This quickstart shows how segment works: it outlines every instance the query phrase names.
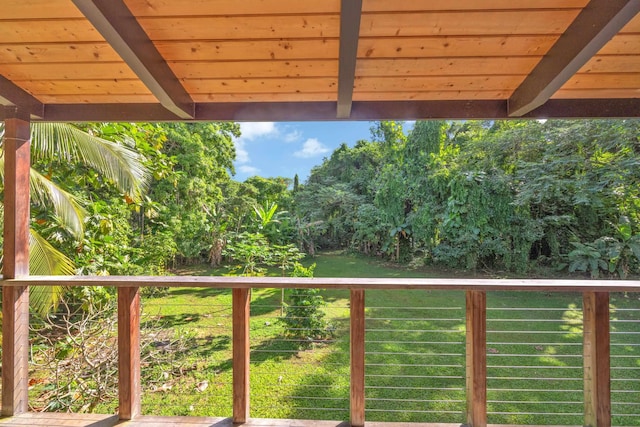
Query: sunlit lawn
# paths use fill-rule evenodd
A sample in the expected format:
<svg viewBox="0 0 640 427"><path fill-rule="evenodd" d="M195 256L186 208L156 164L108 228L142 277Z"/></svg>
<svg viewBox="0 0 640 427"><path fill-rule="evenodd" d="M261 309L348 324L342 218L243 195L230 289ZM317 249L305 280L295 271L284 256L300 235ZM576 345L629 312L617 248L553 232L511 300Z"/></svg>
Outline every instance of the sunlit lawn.
<svg viewBox="0 0 640 427"><path fill-rule="evenodd" d="M367 292L367 420L464 423L465 396L464 321L464 294L457 292L388 290ZM582 425L582 377L581 294L490 292L488 296L488 394L490 423ZM265 418L348 419L349 389L348 290L324 290L326 318L335 330L334 338L326 342L302 344L284 339L284 326L279 322L281 294L277 289L254 289L252 293L251 342L251 417ZM143 412L148 414L230 416L232 404L231 333L231 290L169 289L168 295L144 299L144 319L170 329L176 334L194 338L189 351L175 356L182 368L167 372L168 368L160 366L144 366L152 371L157 381L143 385ZM640 414L640 381L639 312L626 310L640 307L637 296L616 295L612 295L611 303L615 308L612 326L612 365L614 414ZM433 277L433 272L394 268L359 257L325 253L312 261L317 263L315 276L370 277ZM640 416L614 416L613 425L640 425ZM181 273L206 274L223 274L225 270L213 270L200 266Z"/></svg>

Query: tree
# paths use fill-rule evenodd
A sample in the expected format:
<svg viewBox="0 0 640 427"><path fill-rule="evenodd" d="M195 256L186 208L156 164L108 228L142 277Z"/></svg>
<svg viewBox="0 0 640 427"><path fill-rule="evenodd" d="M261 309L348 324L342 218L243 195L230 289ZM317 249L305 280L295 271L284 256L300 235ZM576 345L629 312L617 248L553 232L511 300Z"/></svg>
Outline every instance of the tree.
<svg viewBox="0 0 640 427"><path fill-rule="evenodd" d="M30 183L34 216L40 216L41 221L55 224L61 232L71 234L76 241L81 240L84 232L84 220L86 213L82 206L84 201L75 196L60 185L69 176L61 177L61 171L69 171L69 165L81 165L95 171L104 179L132 200L139 200L147 182L147 173L142 164L139 154L122 143L101 138L95 135L99 131L99 127L89 127L86 132L71 124L59 123L31 123L31 149L33 166L30 172ZM30 243L31 249L30 268L31 274L73 274L74 270L73 261L57 250L32 227ZM42 314L51 308L59 299L62 289L55 287L34 287L30 293L33 308ZM3 122L0 126L0 140L4 134ZM4 171L4 165L0 163L0 171ZM4 156L0 156L0 162L3 163Z"/></svg>

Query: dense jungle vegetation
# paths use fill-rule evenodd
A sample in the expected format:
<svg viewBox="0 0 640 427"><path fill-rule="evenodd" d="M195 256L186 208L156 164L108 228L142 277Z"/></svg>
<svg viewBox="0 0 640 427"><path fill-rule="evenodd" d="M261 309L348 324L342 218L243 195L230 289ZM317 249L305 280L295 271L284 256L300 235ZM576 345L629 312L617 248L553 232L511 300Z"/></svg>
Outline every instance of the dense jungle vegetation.
<svg viewBox="0 0 640 427"><path fill-rule="evenodd" d="M279 265L285 275L302 253L314 254L319 249L348 249L402 263L439 265L470 270L488 269L526 274L538 266L584 272L592 277L624 277L637 270L640 256L640 121L630 120L460 122L418 121L407 134L399 122L372 122L370 140L360 140L351 147L344 143L314 169L306 182L282 177L252 177L243 182L233 181L234 139L240 132L236 123L107 124L34 126L33 147L33 233L46 262L31 262L35 271L41 273L53 265L66 267L51 272L90 274L164 274L175 266L201 263L238 265L237 274L259 274L266 265ZM95 139L106 145L103 151L93 152ZM46 295L42 307L56 300L56 295ZM103 290L94 289L97 299Z"/></svg>

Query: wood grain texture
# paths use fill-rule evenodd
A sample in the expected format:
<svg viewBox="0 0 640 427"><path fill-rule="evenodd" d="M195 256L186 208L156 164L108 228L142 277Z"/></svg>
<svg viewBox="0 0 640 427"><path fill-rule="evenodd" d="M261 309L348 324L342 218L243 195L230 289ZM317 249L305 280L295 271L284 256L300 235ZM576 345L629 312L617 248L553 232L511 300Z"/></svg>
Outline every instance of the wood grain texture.
<svg viewBox="0 0 640 427"><path fill-rule="evenodd" d="M57 42L66 43L89 42L104 42L104 40L96 30L86 19L66 19L56 20L43 21L20 20L18 21L0 21L0 40L4 43L14 44L37 43L48 43Z"/></svg>
<svg viewBox="0 0 640 427"><path fill-rule="evenodd" d="M25 81L21 82L21 87L33 94L37 96L42 95L72 95L76 94L93 95L101 95L108 94L112 95L119 94L150 94L149 90L140 80L134 79L127 79L119 80L107 79L105 80L61 80L49 81L45 80Z"/></svg>
<svg viewBox="0 0 640 427"><path fill-rule="evenodd" d="M362 18L360 37L419 36L436 36L503 35L524 34L528 35L561 34L579 13L579 9L562 10L518 11L481 11L446 12L406 13L380 14L363 13Z"/></svg>
<svg viewBox="0 0 640 427"><path fill-rule="evenodd" d="M244 423L249 419L250 413L250 386L249 382L250 358L250 337L249 333L250 325L250 289L234 289L232 293L233 346L233 360L232 364L233 372L233 423Z"/></svg>
<svg viewBox="0 0 640 427"><path fill-rule="evenodd" d="M560 292L640 292L640 280L588 280L510 279L426 278L422 279L414 278L301 278L279 277L239 277L217 276L99 276L29 276L16 279L5 279L0 282L5 287L30 285L47 286L101 286L124 287L130 286L151 287L188 287L245 289L250 288L315 288L348 289L433 289L457 291L517 291Z"/></svg>
<svg viewBox="0 0 640 427"><path fill-rule="evenodd" d="M16 64L0 64L0 73L4 76L13 81L18 82L26 80L76 80L80 79L84 80L127 79L134 79L137 77L130 68L123 62L115 62L113 63L101 62L89 64L81 63L47 64L38 63Z"/></svg>
<svg viewBox="0 0 640 427"><path fill-rule="evenodd" d="M29 349L29 295L28 286L20 287L3 287L2 292L3 301L2 306L2 334L2 416L10 416L28 412L28 371Z"/></svg>
<svg viewBox="0 0 640 427"><path fill-rule="evenodd" d="M138 287L123 287L118 289L118 343L119 407L118 414L120 420L131 420L140 414L141 410L140 331L140 295Z"/></svg>
<svg viewBox="0 0 640 427"><path fill-rule="evenodd" d="M467 91L456 90L450 91L412 91L402 92L398 91L394 92L358 92L354 93L354 101L393 101L399 99L407 101L414 100L418 101L435 100L496 100L503 99L510 95L513 90L489 90Z"/></svg>
<svg viewBox="0 0 640 427"><path fill-rule="evenodd" d="M96 42L94 43L40 43L18 44L0 44L0 63L15 64L41 63L52 64L81 63L118 62L122 60L113 49L105 42Z"/></svg>
<svg viewBox="0 0 640 427"><path fill-rule="evenodd" d="M336 101L338 93L334 92L313 92L271 93L213 93L193 94L192 96L195 102L202 103L207 103L211 102L218 103L231 103L235 102L242 103L249 103L256 102L260 103L277 102L321 102Z"/></svg>
<svg viewBox="0 0 640 427"><path fill-rule="evenodd" d="M585 89L587 90L579 89L561 89L555 93L552 99L613 99L618 98L623 99L640 98L640 89Z"/></svg>
<svg viewBox="0 0 640 427"><path fill-rule="evenodd" d="M339 14L329 15L288 15L225 17L179 17L157 18L139 18L140 23L146 32L153 41L170 40L228 40L251 39L324 38L328 37L335 38L339 37Z"/></svg>
<svg viewBox="0 0 640 427"><path fill-rule="evenodd" d="M391 0L364 0L363 10L369 12L423 11L452 11L457 10L461 11L472 10L484 11L491 10L512 10L523 9L527 10L536 9L562 9L583 8L588 2L588 0L539 0L532 2L515 2L512 0L486 0L482 1L474 0L414 0L403 2Z"/></svg>
<svg viewBox="0 0 640 427"><path fill-rule="evenodd" d="M175 2L175 0L126 0L127 5L135 15L146 17L151 16L159 17L164 16L192 16L196 15L217 16L252 15L310 14L339 13L340 7L340 0L307 1L293 0L245 0L241 1L217 0L196 0Z"/></svg>
<svg viewBox="0 0 640 427"><path fill-rule="evenodd" d="M640 73L640 55L596 55L581 68L578 72L578 74L587 73Z"/></svg>
<svg viewBox="0 0 640 427"><path fill-rule="evenodd" d="M26 19L54 19L77 18L82 18L82 14L75 8L69 6L69 0L2 0L2 10L1 19L11 20Z"/></svg>
<svg viewBox="0 0 640 427"><path fill-rule="evenodd" d="M338 74L338 60L320 59L322 60L283 60L261 61L229 61L213 66L206 62L174 62L169 64L177 76L181 79L236 79L259 78L285 78L308 77L331 77L336 78Z"/></svg>
<svg viewBox="0 0 640 427"><path fill-rule="evenodd" d="M4 231L3 276L13 278L29 274L29 234L30 200L29 174L30 162L30 122L17 118L6 118L3 141L4 155ZM2 288L2 410L2 415L7 416L23 413L28 410L28 371L29 349L29 285Z"/></svg>
<svg viewBox="0 0 640 427"><path fill-rule="evenodd" d="M309 92L313 93L322 92L332 92L337 90L337 77L312 77L308 78L266 78L244 79L185 79L183 82L185 88L192 94L217 94L224 93L231 94L254 93L302 93Z"/></svg>
<svg viewBox="0 0 640 427"><path fill-rule="evenodd" d="M583 321L584 329L583 333L584 369L584 404L585 418L584 425L590 427L611 427L611 394L610 371L610 329L609 294L598 292L585 292L583 296Z"/></svg>
<svg viewBox="0 0 640 427"><path fill-rule="evenodd" d="M192 41L160 41L155 43L159 51L169 62L184 61L234 61L281 60L306 59L315 60L338 59L339 53L339 42L337 38L321 38L323 39L269 40L220 40L210 41L206 40Z"/></svg>
<svg viewBox="0 0 640 427"><path fill-rule="evenodd" d="M473 91L478 90L482 91L493 90L511 90L516 88L525 77L525 75L515 75L485 76L474 75L470 76L421 76L399 77L357 77L355 83L355 92L365 91L366 92L373 92L380 91L385 92L430 91L441 91L452 90Z"/></svg>
<svg viewBox="0 0 640 427"><path fill-rule="evenodd" d="M598 53L600 55L640 55L640 44L638 41L638 36L633 34L618 34L611 39Z"/></svg>
<svg viewBox="0 0 640 427"><path fill-rule="evenodd" d="M486 345L486 292L466 291L466 387L467 409L467 424L472 427L487 427L487 388Z"/></svg>
<svg viewBox="0 0 640 427"><path fill-rule="evenodd" d="M365 425L365 291L361 289L353 289L350 293L350 422L352 427L361 427Z"/></svg>
<svg viewBox="0 0 640 427"><path fill-rule="evenodd" d="M37 97L44 103L59 104L79 104L89 107L89 103L98 105L127 103L129 105L157 103L157 98L151 94L85 94L80 93L76 94L41 94Z"/></svg>
<svg viewBox="0 0 640 427"><path fill-rule="evenodd" d="M575 75L560 88L562 89L640 89L640 73L583 73Z"/></svg>
<svg viewBox="0 0 640 427"><path fill-rule="evenodd" d="M525 75L529 73L542 57L538 56L529 56L525 57L475 57L411 58L383 59L360 59L357 64L356 75L362 77L413 76L456 76L473 75L478 76L495 74L500 75Z"/></svg>
<svg viewBox="0 0 640 427"><path fill-rule="evenodd" d="M539 56L544 55L557 39L558 35L499 35L477 36L452 36L378 37L360 38L358 49L358 58L412 58L471 57L496 56L500 57L523 56Z"/></svg>

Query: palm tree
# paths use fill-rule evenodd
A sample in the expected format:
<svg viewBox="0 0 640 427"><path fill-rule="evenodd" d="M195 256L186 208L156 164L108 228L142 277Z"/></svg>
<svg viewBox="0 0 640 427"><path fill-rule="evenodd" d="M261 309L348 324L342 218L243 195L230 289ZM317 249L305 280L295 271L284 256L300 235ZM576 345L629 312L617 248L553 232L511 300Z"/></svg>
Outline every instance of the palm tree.
<svg viewBox="0 0 640 427"><path fill-rule="evenodd" d="M94 169L112 182L122 192L135 201L140 199L147 182L147 172L138 153L125 145L98 137L67 123L31 123L31 154L33 161L56 158L72 163L81 163ZM37 202L51 206L55 214L65 226L79 240L83 237L85 212L78 199L32 167L30 173L31 197ZM75 273L73 262L66 256L57 250L34 230L30 229L30 273L36 275L71 275ZM33 287L30 293L33 309L41 313L45 313L58 302L63 289L58 287ZM4 146L0 144L0 174L4 174ZM0 142L4 135L4 123L0 122ZM0 206L0 218L4 211Z"/></svg>

